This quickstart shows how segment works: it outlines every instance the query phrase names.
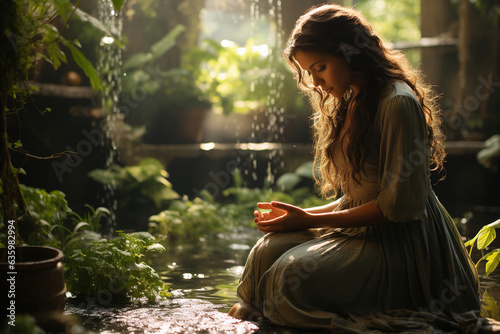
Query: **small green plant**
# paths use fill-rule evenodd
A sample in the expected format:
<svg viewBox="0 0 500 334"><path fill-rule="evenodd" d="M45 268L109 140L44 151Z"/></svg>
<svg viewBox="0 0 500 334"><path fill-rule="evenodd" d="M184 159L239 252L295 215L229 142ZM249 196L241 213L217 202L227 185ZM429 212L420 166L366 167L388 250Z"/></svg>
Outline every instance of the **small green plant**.
<svg viewBox="0 0 500 334"><path fill-rule="evenodd" d="M484 255L484 250L495 240L496 236L496 228L500 228L500 219L494 222L484 226L479 230L475 237L465 243L465 247L470 247L469 255L472 255L472 251L475 243L478 250L482 251L482 256L476 263L476 268L482 260L486 261L485 269L485 273L488 277L497 267L500 262L500 249L498 248L491 251Z"/></svg>
<svg viewBox="0 0 500 334"><path fill-rule="evenodd" d="M85 249L75 249L65 260L65 273L66 283L69 291L78 298L91 298L102 304L108 304L113 301L120 302L132 299L147 298L148 301L153 301L158 297L169 297L168 287L161 279L154 269L145 262L148 254L166 251L164 247L156 242L155 238L147 232L140 232L128 234L118 231L118 236L110 240L102 239L94 242Z"/></svg>
<svg viewBox="0 0 500 334"><path fill-rule="evenodd" d="M234 225L228 225L226 220L220 213L220 208L209 194L204 194L206 199L196 198L191 201L186 198L172 202L168 209L150 217L149 222L150 231L154 233L170 239L195 239L216 232L221 232L227 230Z"/></svg>
<svg viewBox="0 0 500 334"><path fill-rule="evenodd" d="M486 261L485 268L485 275L488 276L495 270L500 262L500 249L498 248L494 249L484 255L484 250L496 239L496 229L500 227L500 218L492 223L489 224L482 227L474 237L465 243L465 247L470 247L469 256L471 256L475 244L477 249L481 251L481 258L475 263L476 269L482 261ZM494 297L494 296L489 293L488 288L485 288L481 298L483 303L481 312L483 316L491 317L499 321L500 317L500 306Z"/></svg>

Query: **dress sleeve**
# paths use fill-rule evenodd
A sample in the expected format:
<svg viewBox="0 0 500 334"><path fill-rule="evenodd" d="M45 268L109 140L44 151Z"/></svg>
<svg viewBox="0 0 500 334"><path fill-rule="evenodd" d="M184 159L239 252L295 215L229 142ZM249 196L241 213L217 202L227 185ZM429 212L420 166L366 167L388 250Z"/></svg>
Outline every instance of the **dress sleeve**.
<svg viewBox="0 0 500 334"><path fill-rule="evenodd" d="M427 219L426 204L427 194L430 184L429 154L427 125L422 108L414 97L403 95L397 95L385 99L380 105L378 113L378 122L380 133L380 148L378 180L381 191L375 201L377 206L390 221L401 222L418 219L423 220Z"/></svg>

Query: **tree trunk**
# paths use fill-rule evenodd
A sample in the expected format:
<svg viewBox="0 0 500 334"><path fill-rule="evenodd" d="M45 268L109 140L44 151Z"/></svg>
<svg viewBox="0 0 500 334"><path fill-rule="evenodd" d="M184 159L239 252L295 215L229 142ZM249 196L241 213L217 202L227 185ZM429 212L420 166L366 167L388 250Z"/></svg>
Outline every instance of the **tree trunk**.
<svg viewBox="0 0 500 334"><path fill-rule="evenodd" d="M1 105L0 128L0 171L1 189L0 196L2 205L1 210L2 208L1 217L5 223L10 220L14 220L16 219L14 202L15 204L15 186L13 180L16 177L12 170L8 145L7 136L7 120L6 113L7 93L3 91L0 95Z"/></svg>
<svg viewBox="0 0 500 334"><path fill-rule="evenodd" d="M0 127L0 201L1 205L0 218L5 224L4 229L8 228L7 222L14 221L14 225L16 228L16 242L22 241L22 239L18 228L18 222L25 217L31 218L26 206L20 187L16 172L15 172L11 163L7 133L7 114L6 109L8 94L7 92L1 92L0 95L1 106Z"/></svg>

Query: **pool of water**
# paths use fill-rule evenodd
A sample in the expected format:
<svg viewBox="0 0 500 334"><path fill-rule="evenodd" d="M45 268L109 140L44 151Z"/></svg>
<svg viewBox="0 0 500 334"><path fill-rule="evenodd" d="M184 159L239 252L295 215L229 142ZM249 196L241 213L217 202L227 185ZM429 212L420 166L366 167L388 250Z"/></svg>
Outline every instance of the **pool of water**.
<svg viewBox="0 0 500 334"><path fill-rule="evenodd" d="M173 298L150 303L138 301L123 305L102 307L91 303L79 302L69 299L67 305L66 314L78 315L85 329L102 334L113 333L235 333L239 334L252 333L305 333L294 329L277 327L267 323L236 320L226 315L233 304L238 301L235 293L236 287L250 249L262 233L256 230L243 228L232 233L218 234L209 238L194 241L172 243L168 248L166 253L154 259L153 265L162 278L172 289ZM500 304L500 274L494 274L489 277L481 276L481 291L487 289L494 303ZM479 254L474 254L473 258L478 258ZM480 272L484 270L480 266Z"/></svg>
<svg viewBox="0 0 500 334"><path fill-rule="evenodd" d="M69 298L65 314L77 315L87 330L103 334L110 333L251 333L292 333L297 332L289 329L278 328L269 324L238 320L228 316L227 312L237 301L235 290L251 247L263 234L257 230L243 228L233 233L218 234L209 238L193 241L172 243L167 249L166 253L154 259L153 265L164 281L171 286L173 298L150 303L138 301L125 305L103 307L90 302L77 302Z"/></svg>

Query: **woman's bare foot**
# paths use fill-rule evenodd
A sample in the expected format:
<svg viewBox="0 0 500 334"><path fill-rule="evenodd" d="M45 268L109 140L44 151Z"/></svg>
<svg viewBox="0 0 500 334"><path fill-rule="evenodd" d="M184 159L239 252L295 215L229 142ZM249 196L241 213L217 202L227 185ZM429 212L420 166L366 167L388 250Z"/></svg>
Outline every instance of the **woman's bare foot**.
<svg viewBox="0 0 500 334"><path fill-rule="evenodd" d="M245 302L241 302L236 304L232 307L228 313L228 315L241 320L260 321L263 317L263 316L259 310L253 305Z"/></svg>

